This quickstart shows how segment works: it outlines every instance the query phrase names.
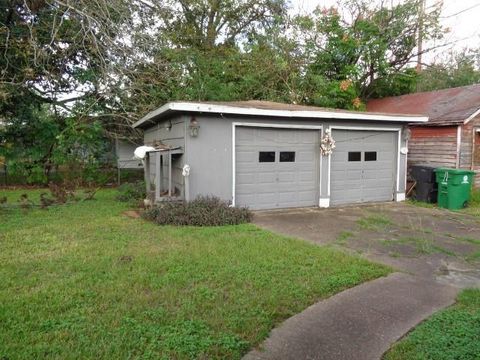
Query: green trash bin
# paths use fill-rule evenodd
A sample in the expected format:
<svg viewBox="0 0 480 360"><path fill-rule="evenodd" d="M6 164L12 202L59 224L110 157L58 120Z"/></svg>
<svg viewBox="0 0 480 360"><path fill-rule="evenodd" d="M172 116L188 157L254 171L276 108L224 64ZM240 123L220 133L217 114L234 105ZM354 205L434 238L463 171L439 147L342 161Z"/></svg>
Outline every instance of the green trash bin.
<svg viewBox="0 0 480 360"><path fill-rule="evenodd" d="M436 181L438 184L438 207L445 208L452 210L456 210L464 208L467 206L470 199L472 184L475 173L472 171L460 169L442 168L435 169L436 177Z"/></svg>

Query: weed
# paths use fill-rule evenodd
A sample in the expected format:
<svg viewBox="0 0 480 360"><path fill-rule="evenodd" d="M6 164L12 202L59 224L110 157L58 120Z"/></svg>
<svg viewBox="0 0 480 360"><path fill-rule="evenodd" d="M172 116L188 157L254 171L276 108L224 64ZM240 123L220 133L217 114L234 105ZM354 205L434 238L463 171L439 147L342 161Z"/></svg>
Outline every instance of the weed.
<svg viewBox="0 0 480 360"><path fill-rule="evenodd" d="M345 244L349 238L353 237L354 235L354 233L349 231L342 231L337 237L336 242L340 244Z"/></svg>
<svg viewBox="0 0 480 360"><path fill-rule="evenodd" d="M378 214L373 214L368 216L367 216L357 220L357 224L363 229L368 230L378 230L385 229L387 226L392 225L392 222L387 216Z"/></svg>
<svg viewBox="0 0 480 360"><path fill-rule="evenodd" d="M137 181L132 183L125 183L119 186L117 190L118 192L116 199L123 202L138 202L139 200L143 200L146 196L146 186L144 181Z"/></svg>
<svg viewBox="0 0 480 360"><path fill-rule="evenodd" d="M387 239L380 242L386 246L392 246L397 244L401 244L410 245L414 247L417 253L425 255L435 253L441 253L452 256L457 256L454 252L437 245L435 245L433 239L425 237L415 237L412 236L408 237L402 237L398 239L394 240Z"/></svg>
<svg viewBox="0 0 480 360"><path fill-rule="evenodd" d="M464 259L469 262L475 262L480 261L480 251L476 251L476 252L470 254Z"/></svg>
<svg viewBox="0 0 480 360"><path fill-rule="evenodd" d="M435 204L424 202L413 199L408 199L406 203L414 206L425 208L435 208L436 206Z"/></svg>
<svg viewBox="0 0 480 360"><path fill-rule="evenodd" d="M466 242L477 245L480 245L480 239L478 239L467 237L455 237L451 236L456 240L457 240L461 241Z"/></svg>

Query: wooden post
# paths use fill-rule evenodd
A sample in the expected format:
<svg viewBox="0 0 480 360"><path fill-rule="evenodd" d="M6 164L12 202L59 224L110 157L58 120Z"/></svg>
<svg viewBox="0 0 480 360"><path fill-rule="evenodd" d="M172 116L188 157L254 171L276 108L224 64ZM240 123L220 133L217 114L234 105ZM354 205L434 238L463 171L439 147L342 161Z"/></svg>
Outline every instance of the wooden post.
<svg viewBox="0 0 480 360"><path fill-rule="evenodd" d="M150 157L148 151L145 156L144 163L144 174L146 186L147 196L147 199L151 190L150 177Z"/></svg>
<svg viewBox="0 0 480 360"><path fill-rule="evenodd" d="M189 176L187 175L188 176L184 176L184 181L185 189L184 187L185 197L185 201L189 202L190 201L190 197L189 180Z"/></svg>
<svg viewBox="0 0 480 360"><path fill-rule="evenodd" d="M418 29L417 50L417 59L416 72L419 74L422 70L422 64L423 42L423 28L424 24L425 4L425 0L421 0L420 4L419 5L420 7L418 13Z"/></svg>
<svg viewBox="0 0 480 360"><path fill-rule="evenodd" d="M155 154L155 178L156 182L155 187L155 201L159 201L160 200L161 188L161 154L158 150Z"/></svg>
<svg viewBox="0 0 480 360"><path fill-rule="evenodd" d="M172 195L172 154L170 150L168 153L168 172L169 170L168 177L168 196L171 197Z"/></svg>

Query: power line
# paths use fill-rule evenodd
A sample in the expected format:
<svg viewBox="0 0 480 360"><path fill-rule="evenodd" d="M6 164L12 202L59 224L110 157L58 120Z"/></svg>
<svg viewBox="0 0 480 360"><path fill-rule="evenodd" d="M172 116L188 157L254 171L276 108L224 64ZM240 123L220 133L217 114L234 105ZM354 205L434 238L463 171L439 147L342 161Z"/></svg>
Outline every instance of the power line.
<svg viewBox="0 0 480 360"><path fill-rule="evenodd" d="M479 3L467 8L462 10L456 13L445 16L440 16L441 19L445 19L456 16L463 13L471 10L475 8L480 6L480 3Z"/></svg>

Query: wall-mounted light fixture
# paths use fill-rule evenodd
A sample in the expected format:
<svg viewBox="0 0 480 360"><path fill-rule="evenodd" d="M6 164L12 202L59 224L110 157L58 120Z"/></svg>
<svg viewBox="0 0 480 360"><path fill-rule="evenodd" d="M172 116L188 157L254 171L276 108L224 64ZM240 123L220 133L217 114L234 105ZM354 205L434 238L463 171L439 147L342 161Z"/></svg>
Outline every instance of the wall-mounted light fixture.
<svg viewBox="0 0 480 360"><path fill-rule="evenodd" d="M172 129L172 124L171 120L168 120L165 126L165 128L168 132L169 131Z"/></svg>
<svg viewBox="0 0 480 360"><path fill-rule="evenodd" d="M189 129L190 131L190 136L193 137L197 137L198 135L200 126L198 122L195 118L196 117L192 117L190 121Z"/></svg>

